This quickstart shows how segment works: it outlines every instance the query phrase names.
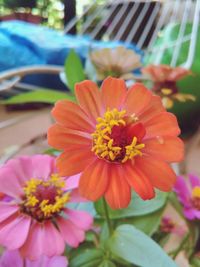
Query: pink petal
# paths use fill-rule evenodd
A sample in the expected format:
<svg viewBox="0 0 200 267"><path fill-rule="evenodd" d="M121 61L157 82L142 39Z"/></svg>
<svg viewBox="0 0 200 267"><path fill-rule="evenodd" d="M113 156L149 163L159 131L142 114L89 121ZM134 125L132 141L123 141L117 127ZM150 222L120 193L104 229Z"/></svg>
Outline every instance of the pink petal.
<svg viewBox="0 0 200 267"><path fill-rule="evenodd" d="M62 236L66 242L68 244L72 247L78 247L79 243L84 241L85 236L84 231L79 228L69 220L67 220L63 218L59 218L58 222L58 226L60 230Z"/></svg>
<svg viewBox="0 0 200 267"><path fill-rule="evenodd" d="M26 240L29 231L31 220L31 218L27 216L17 216L19 217L10 218L0 224L0 244L1 244L6 247L10 250L18 249L19 248L23 245Z"/></svg>
<svg viewBox="0 0 200 267"><path fill-rule="evenodd" d="M82 197L79 192L79 189L74 189L70 194L70 198L69 202L76 203L85 202L89 202L87 199Z"/></svg>
<svg viewBox="0 0 200 267"><path fill-rule="evenodd" d="M45 224L45 233L44 237L45 239L45 243L49 245L44 245L44 254L50 257L57 255L61 255L64 251L65 247L65 244L63 238L59 232L55 227L50 221L47 221Z"/></svg>
<svg viewBox="0 0 200 267"><path fill-rule="evenodd" d="M66 210L66 214L70 221L79 228L83 230L89 230L91 228L93 221L93 220L92 216L88 213L84 211L75 210L67 209Z"/></svg>
<svg viewBox="0 0 200 267"><path fill-rule="evenodd" d="M185 205L187 205L190 201L191 193L188 188L186 184L186 183L185 179L182 176L178 176L174 187L174 190L182 203Z"/></svg>
<svg viewBox="0 0 200 267"><path fill-rule="evenodd" d="M0 262L0 267L23 267L23 262L22 258L21 258L19 253L18 250L13 250L15 251L5 251L1 257Z"/></svg>
<svg viewBox="0 0 200 267"><path fill-rule="evenodd" d="M34 261L26 260L26 264L25 267L66 267L68 266L68 262L66 257L62 256L56 256L49 258L45 256L41 256L38 260Z"/></svg>
<svg viewBox="0 0 200 267"><path fill-rule="evenodd" d="M192 174L190 174L189 177L192 188L197 187L199 187L200 185L200 178L199 177Z"/></svg>
<svg viewBox="0 0 200 267"><path fill-rule="evenodd" d="M24 182L32 178L44 178L44 179L48 178L51 174L56 172L55 163L55 158L51 156L47 155L35 155L31 156L23 156L18 158L20 164L23 171Z"/></svg>
<svg viewBox="0 0 200 267"><path fill-rule="evenodd" d="M43 247L46 243L44 237L44 229L43 224L40 224L36 222L31 225L29 234L27 239L23 246L20 248L20 252L21 254L24 258L28 258L31 260L37 260L43 253Z"/></svg>
<svg viewBox="0 0 200 267"><path fill-rule="evenodd" d="M30 233L25 243L21 249L21 254L25 257L29 258L31 260L35 260L39 259L40 256L45 255L49 257L62 254L64 250L64 241L60 234L53 224L49 221L47 222L42 224L36 223L31 227Z"/></svg>
<svg viewBox="0 0 200 267"><path fill-rule="evenodd" d="M16 205L11 205L10 203L4 202L0 202L0 223L2 222L9 217L19 210L19 207Z"/></svg>
<svg viewBox="0 0 200 267"><path fill-rule="evenodd" d="M22 187L18 178L15 174L12 168L5 167L1 167L3 168L0 168L0 192L12 197L17 198L23 193Z"/></svg>
<svg viewBox="0 0 200 267"><path fill-rule="evenodd" d="M9 160L6 164L5 167L9 168L12 173L16 176L19 181L20 184L23 185L29 177L28 176L26 172L26 166L29 166L29 164L31 161L31 157L25 157L23 158L27 158L26 162L24 163L22 159L23 157L21 159L20 157L18 158ZM29 171L32 171L30 168Z"/></svg>
<svg viewBox="0 0 200 267"><path fill-rule="evenodd" d="M77 188L78 188L80 177L81 174L77 174L77 175L70 176L70 177L66 179L66 184L65 189L67 190L71 190Z"/></svg>
<svg viewBox="0 0 200 267"><path fill-rule="evenodd" d="M48 265L44 266L45 267L66 267L68 266L68 262L66 257L62 256L56 256L58 257L53 257L50 259L49 260Z"/></svg>
<svg viewBox="0 0 200 267"><path fill-rule="evenodd" d="M51 156L47 155L35 155L31 157L32 159L32 168L33 172L32 173L33 176L28 178L39 178L48 179L51 174L56 172L55 165L55 158Z"/></svg>
<svg viewBox="0 0 200 267"><path fill-rule="evenodd" d="M194 210L195 217L198 219L200 219L200 211L198 210Z"/></svg>
<svg viewBox="0 0 200 267"><path fill-rule="evenodd" d="M195 219L195 210L193 209L184 209L184 214L187 219L191 220Z"/></svg>

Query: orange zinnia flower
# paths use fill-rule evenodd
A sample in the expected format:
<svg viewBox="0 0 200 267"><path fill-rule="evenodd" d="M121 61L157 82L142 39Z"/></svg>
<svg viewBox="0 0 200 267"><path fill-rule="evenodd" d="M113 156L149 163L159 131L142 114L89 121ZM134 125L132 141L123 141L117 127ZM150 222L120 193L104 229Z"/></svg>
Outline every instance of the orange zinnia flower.
<svg viewBox="0 0 200 267"><path fill-rule="evenodd" d="M181 161L183 157L183 143L177 136L180 132L176 118L173 114L166 112L161 102L160 97L154 95L141 84L135 84L128 91L123 80L109 77L104 81L100 90L94 82L86 80L76 85L76 95L79 105L66 100L57 102L52 112L57 123L50 128L48 132L48 140L50 145L64 152L57 158L57 166L61 175L68 176L82 172L79 185L80 193L86 198L95 201L104 195L109 205L114 209L127 207L131 199L131 187L139 194L142 199L146 200L154 197L154 187L164 191L170 191L175 182L176 176L168 163Z"/></svg>
<svg viewBox="0 0 200 267"><path fill-rule="evenodd" d="M196 99L194 95L190 94L180 93L177 85L177 81L178 81L191 74L192 74L192 72L181 67L174 67L174 68L167 65L150 65L142 69L142 73L148 76L149 79L153 81L153 84L152 89L157 95L161 96L164 106L168 109L172 108L174 103L174 101L185 102L189 100L195 101Z"/></svg>

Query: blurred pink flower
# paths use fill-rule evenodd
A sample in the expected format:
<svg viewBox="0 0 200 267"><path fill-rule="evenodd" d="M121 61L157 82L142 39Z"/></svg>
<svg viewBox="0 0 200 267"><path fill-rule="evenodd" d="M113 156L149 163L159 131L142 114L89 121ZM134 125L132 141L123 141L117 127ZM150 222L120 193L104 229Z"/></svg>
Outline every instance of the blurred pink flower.
<svg viewBox="0 0 200 267"><path fill-rule="evenodd" d="M85 231L91 228L92 222L92 218L87 212L69 209L66 204L72 202L79 202L83 200L78 194L76 189L79 181L79 175L73 176L67 179L59 176L55 167L55 158L47 155L36 155L31 157L26 156L11 160L6 163L4 167L0 168L0 192L10 197L3 199L0 203L0 244L4 246L9 250L14 250L18 249L23 257L32 260L37 260L40 256L45 255L51 257L62 254L65 248L65 242L72 247L76 247L85 239Z"/></svg>
<svg viewBox="0 0 200 267"><path fill-rule="evenodd" d="M180 236L183 236L185 233L185 228L177 223L174 219L174 218L168 216L164 216L161 221L160 227L160 231L164 233L172 233L176 234Z"/></svg>
<svg viewBox="0 0 200 267"><path fill-rule="evenodd" d="M66 257L62 256L56 256L49 258L45 256L40 257L39 259L35 261L31 261L27 259L23 259L20 255L19 251L15 250L13 251L5 251L1 257L0 260L0 267L25 267L23 266L30 267L56 267L54 266L61 267L66 267L68 266L68 262Z"/></svg>
<svg viewBox="0 0 200 267"><path fill-rule="evenodd" d="M194 175L190 174L189 177L189 183L182 177L181 176L177 177L177 180L174 189L177 195L179 200L182 204L184 208L184 214L187 219L192 220L196 219L200 219L200 178Z"/></svg>

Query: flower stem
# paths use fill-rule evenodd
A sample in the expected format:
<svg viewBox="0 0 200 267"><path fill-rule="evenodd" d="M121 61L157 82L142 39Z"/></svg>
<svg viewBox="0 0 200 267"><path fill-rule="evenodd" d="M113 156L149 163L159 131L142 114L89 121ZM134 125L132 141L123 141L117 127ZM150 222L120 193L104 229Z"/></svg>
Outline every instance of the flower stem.
<svg viewBox="0 0 200 267"><path fill-rule="evenodd" d="M173 259L175 259L179 253L180 252L184 249L185 244L188 240L190 236L189 233L188 234L187 233L180 244L180 246L175 250L171 252L170 251L170 255L171 255Z"/></svg>
<svg viewBox="0 0 200 267"><path fill-rule="evenodd" d="M112 223L110 219L109 214L108 208L105 198L103 198L103 206L105 214L105 217L109 232L110 237L111 236L113 232Z"/></svg>

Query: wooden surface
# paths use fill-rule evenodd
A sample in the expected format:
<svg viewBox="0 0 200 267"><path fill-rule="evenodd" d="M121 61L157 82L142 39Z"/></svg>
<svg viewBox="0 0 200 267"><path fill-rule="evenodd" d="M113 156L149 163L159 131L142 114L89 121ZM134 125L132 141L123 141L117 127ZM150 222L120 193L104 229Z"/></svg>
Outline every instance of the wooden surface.
<svg viewBox="0 0 200 267"><path fill-rule="evenodd" d="M42 153L48 146L46 140L46 134L49 127L53 122L50 113L50 108L41 109L37 110L29 111L25 111L7 112L3 106L0 106L0 158L5 156L5 154L9 153L20 154L27 154Z"/></svg>

